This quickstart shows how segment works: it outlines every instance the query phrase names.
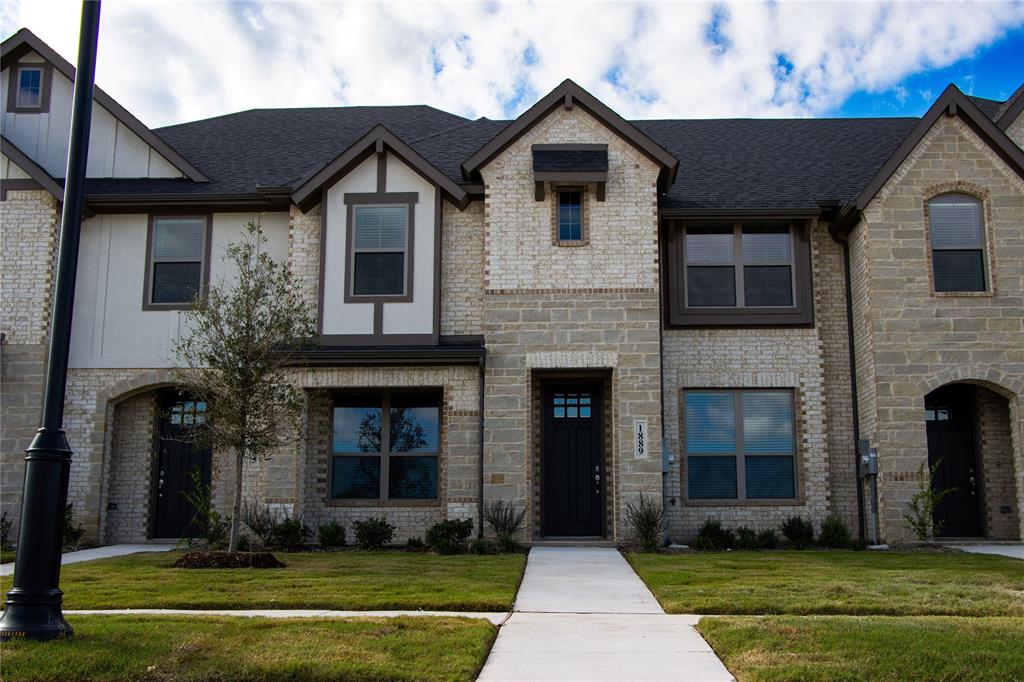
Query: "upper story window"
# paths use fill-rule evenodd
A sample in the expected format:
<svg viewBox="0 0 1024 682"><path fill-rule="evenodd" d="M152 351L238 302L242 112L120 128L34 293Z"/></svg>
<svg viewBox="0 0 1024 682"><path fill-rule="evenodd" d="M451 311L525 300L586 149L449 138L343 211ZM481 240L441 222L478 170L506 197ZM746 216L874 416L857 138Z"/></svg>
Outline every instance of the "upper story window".
<svg viewBox="0 0 1024 682"><path fill-rule="evenodd" d="M791 500L796 498L795 440L795 419L792 390L693 390L684 392L685 445L687 476L687 497L691 500Z"/></svg>
<svg viewBox="0 0 1024 682"><path fill-rule="evenodd" d="M350 293L352 297L402 297L409 293L407 280L411 246L410 209L408 205L355 205L352 212Z"/></svg>
<svg viewBox="0 0 1024 682"><path fill-rule="evenodd" d="M558 189L558 242L578 242L583 240L583 192L580 188Z"/></svg>
<svg viewBox="0 0 1024 682"><path fill-rule="evenodd" d="M152 217L150 226L146 275L145 309L178 309L190 306L202 287L208 273L209 233L209 221L207 216Z"/></svg>
<svg viewBox="0 0 1024 682"><path fill-rule="evenodd" d="M332 420L332 467L330 493L331 499L374 500L399 499L433 500L438 498L438 458L440 450L440 395L435 392L407 392L388 391L381 393L339 396L335 402Z"/></svg>
<svg viewBox="0 0 1024 682"><path fill-rule="evenodd" d="M982 204L978 199L962 194L945 194L932 198L928 203L928 209L935 292L986 292L984 231L983 227Z"/></svg>
<svg viewBox="0 0 1024 682"><path fill-rule="evenodd" d="M788 221L760 221L738 222L669 220L670 323L695 325L748 324L805 324L811 322L810 255L805 226Z"/></svg>
<svg viewBox="0 0 1024 682"><path fill-rule="evenodd" d="M12 70L13 74L8 92L8 112L21 113L45 113L49 107L49 65L45 63L17 64Z"/></svg>

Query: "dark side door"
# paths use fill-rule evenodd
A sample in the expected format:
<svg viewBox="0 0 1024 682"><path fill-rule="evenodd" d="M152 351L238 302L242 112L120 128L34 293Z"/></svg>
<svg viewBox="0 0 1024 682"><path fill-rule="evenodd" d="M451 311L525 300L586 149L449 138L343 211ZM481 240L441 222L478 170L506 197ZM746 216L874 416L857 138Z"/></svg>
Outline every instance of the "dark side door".
<svg viewBox="0 0 1024 682"><path fill-rule="evenodd" d="M187 440L188 431L196 420L202 420L205 407L204 403L183 399L175 393L167 393L161 399L157 445L158 452L153 531L153 537L161 538L195 537L200 527L192 523L197 510L186 498L185 494L194 492L197 484L193 472L198 472L198 481L208 489L211 479L211 448L197 447Z"/></svg>
<svg viewBox="0 0 1024 682"><path fill-rule="evenodd" d="M545 386L543 393L543 437L542 472L543 506L542 515L544 536L601 536L603 532L603 507L605 475L602 459L601 388L599 384L550 384Z"/></svg>
<svg viewBox="0 0 1024 682"><path fill-rule="evenodd" d="M933 478L933 490L956 489L944 496L932 515L936 523L943 523L936 535L947 537L978 537L982 535L980 508L979 477L977 462L973 390L967 385L953 385L936 390L926 397L926 419L929 466L940 462Z"/></svg>

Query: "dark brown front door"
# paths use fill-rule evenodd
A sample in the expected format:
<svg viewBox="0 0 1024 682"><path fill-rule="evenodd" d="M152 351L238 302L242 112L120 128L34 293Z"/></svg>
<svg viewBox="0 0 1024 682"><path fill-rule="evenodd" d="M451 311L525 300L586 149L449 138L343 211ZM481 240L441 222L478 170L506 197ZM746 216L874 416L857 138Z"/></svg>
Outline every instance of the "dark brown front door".
<svg viewBox="0 0 1024 682"><path fill-rule="evenodd" d="M543 505L542 516L545 536L601 536L603 532L603 503L606 478L602 461L601 391L598 384L554 384L545 386L543 394L543 436L542 475Z"/></svg>
<svg viewBox="0 0 1024 682"><path fill-rule="evenodd" d="M938 389L926 397L926 418L929 466L939 463L933 479L933 490L955 489L941 500L934 512L934 521L942 524L937 535L947 537L979 537L982 533L980 514L979 473L977 468L975 422L973 406L973 388L966 385L953 385Z"/></svg>
<svg viewBox="0 0 1024 682"><path fill-rule="evenodd" d="M161 400L160 425L157 443L158 453L155 500L154 537L165 538L194 537L200 529L193 522L197 510L186 498L184 493L195 491L194 472L198 472L198 480L204 486L209 487L211 478L211 449L197 447L186 440L187 431L197 418L201 420L205 406L201 403L182 399L174 393L169 393Z"/></svg>

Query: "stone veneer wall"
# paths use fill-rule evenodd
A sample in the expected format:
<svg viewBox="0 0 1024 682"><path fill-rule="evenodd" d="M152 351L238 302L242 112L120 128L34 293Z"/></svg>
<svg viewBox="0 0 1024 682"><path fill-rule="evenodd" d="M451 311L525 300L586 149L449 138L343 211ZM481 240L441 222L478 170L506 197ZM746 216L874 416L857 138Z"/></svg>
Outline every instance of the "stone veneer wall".
<svg viewBox="0 0 1024 682"><path fill-rule="evenodd" d="M104 541L108 543L132 543L143 542L147 539L150 523L150 507L153 488L153 472L156 459L154 449L157 405L155 392L147 392L128 399L116 405L113 411L113 427L106 478L106 501L117 505L117 510L106 510Z"/></svg>
<svg viewBox="0 0 1024 682"><path fill-rule="evenodd" d="M9 190L5 199L0 202L0 251L3 255L4 266L0 271L0 331L4 335L0 350L0 411L2 422L0 433L0 508L14 523L11 537L16 538L23 480L25 451L39 426L51 307L52 283L57 244L59 217L57 200L45 190Z"/></svg>
<svg viewBox="0 0 1024 682"><path fill-rule="evenodd" d="M982 482L981 487L984 501L983 516L987 537L996 540L1013 540L1019 538L1020 513L1015 501L1013 447L1009 407L1006 399L990 390L978 386L976 393L977 436Z"/></svg>
<svg viewBox="0 0 1024 682"><path fill-rule="evenodd" d="M1024 409L1024 284L1021 277L1024 267L1024 183L959 118L941 118L864 211L864 218L851 235L851 254L853 259L855 324L858 347L858 379L862 435L879 448L881 525L884 539L892 543L912 540L903 516L918 483L918 468L928 455L923 414L924 396L935 388L953 381L968 381L992 388L1010 399L1010 427L1015 468L1010 474L1016 488L1016 512L1024 505ZM925 204L930 197L948 191L966 192L983 199L990 289L978 294L934 294Z"/></svg>
<svg viewBox="0 0 1024 682"><path fill-rule="evenodd" d="M533 508L534 466L539 453L533 441L531 398L536 370L573 371L597 377L611 375L611 439L614 485L605 499L613 519L606 536L617 539L625 537L623 510L626 501L640 493L661 496L660 459L655 452L647 459L633 459L633 419L646 418L650 443L661 441L656 166L580 108L566 111L559 106L482 169L485 186L484 299L484 331L488 348L485 417L486 499L528 500L527 536L539 534ZM551 222L553 193L548 190L544 201L535 201L531 145L541 143L607 143L609 167L605 201L587 200L589 245L564 247L553 244Z"/></svg>
<svg viewBox="0 0 1024 682"><path fill-rule="evenodd" d="M321 214L322 207L318 205L305 214L293 204L290 209L288 244L288 259L289 265L312 315L316 316L319 305Z"/></svg>
<svg viewBox="0 0 1024 682"><path fill-rule="evenodd" d="M1005 131L1008 137L1016 143L1020 147L1024 148L1024 113L1021 113L1015 120Z"/></svg>

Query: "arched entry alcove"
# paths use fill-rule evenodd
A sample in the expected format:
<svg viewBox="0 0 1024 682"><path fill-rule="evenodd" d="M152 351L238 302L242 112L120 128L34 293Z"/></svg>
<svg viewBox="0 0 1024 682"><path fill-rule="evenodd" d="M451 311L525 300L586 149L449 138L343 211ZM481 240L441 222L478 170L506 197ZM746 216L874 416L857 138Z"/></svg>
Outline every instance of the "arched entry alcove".
<svg viewBox="0 0 1024 682"><path fill-rule="evenodd" d="M929 465L937 468L933 480L933 490L949 490L935 510L934 517L939 538L985 538L1007 540L1020 538L1016 493L1014 455L1009 402L1006 397L978 383L955 382L937 388L924 396Z"/></svg>

